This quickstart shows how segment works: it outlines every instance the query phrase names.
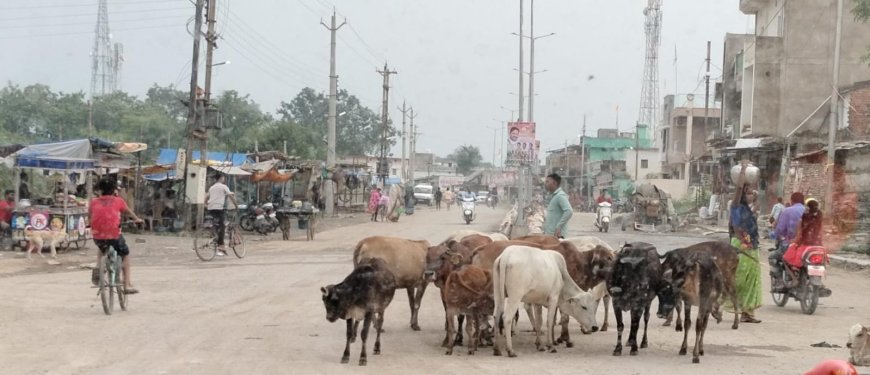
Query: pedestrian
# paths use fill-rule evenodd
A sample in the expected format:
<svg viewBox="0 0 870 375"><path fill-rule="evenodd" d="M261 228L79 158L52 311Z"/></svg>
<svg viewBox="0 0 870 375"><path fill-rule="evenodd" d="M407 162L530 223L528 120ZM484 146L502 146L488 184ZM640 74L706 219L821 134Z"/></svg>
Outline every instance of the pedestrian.
<svg viewBox="0 0 870 375"><path fill-rule="evenodd" d="M448 187L444 193L443 195L443 199L447 208L448 212L449 211L455 197L454 194L449 187Z"/></svg>
<svg viewBox="0 0 870 375"><path fill-rule="evenodd" d="M740 308L741 316L741 322L752 323L758 323L762 321L755 318L754 311L761 306L761 271L758 246L759 242L757 219L751 207L755 200L755 193L746 181L746 172L747 164L744 163L738 181L735 196L732 202L731 211L730 230L732 234L731 245L741 250L736 275L736 290L740 306L730 306L736 310Z"/></svg>
<svg viewBox="0 0 870 375"><path fill-rule="evenodd" d="M25 172L21 172L20 174L19 195L19 199L30 199L31 195L29 187L27 180L29 176Z"/></svg>
<svg viewBox="0 0 870 375"><path fill-rule="evenodd" d="M770 224L775 226L776 221L779 217L782 212L785 208L785 205L783 204L783 200L782 196L777 198L777 202L772 208L770 216L768 220Z"/></svg>
<svg viewBox="0 0 870 375"><path fill-rule="evenodd" d="M370 212L372 213L371 221L377 221L378 211L378 206L380 201L381 195L381 188L376 188L371 191L369 203L368 207Z"/></svg>
<svg viewBox="0 0 870 375"><path fill-rule="evenodd" d="M374 217L374 221L378 221L377 219L378 211L382 212L381 213L381 220L386 220L389 213L388 208L389 210L390 204L390 198L389 194L383 193L385 194L381 194L378 203L378 207Z"/></svg>
<svg viewBox="0 0 870 375"><path fill-rule="evenodd" d="M440 188L441 187L437 188L435 193L434 196L435 201L436 205L436 210L440 210L441 208L441 201L443 196Z"/></svg>
<svg viewBox="0 0 870 375"><path fill-rule="evenodd" d="M554 173L546 177L545 185L546 189L550 193L547 211L543 226L544 234L548 235L552 235L558 238L564 238L567 231L567 224L573 215L573 209L572 209L566 193L560 188L561 182L561 177Z"/></svg>

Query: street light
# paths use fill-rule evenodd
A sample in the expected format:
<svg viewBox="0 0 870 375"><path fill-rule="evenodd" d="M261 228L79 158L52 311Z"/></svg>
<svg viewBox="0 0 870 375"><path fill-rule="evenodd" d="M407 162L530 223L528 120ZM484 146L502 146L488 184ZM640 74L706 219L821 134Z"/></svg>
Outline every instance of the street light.
<svg viewBox="0 0 870 375"><path fill-rule="evenodd" d="M232 62L230 60L226 60L228 61L225 61L217 63L211 65L212 67L217 66L224 65L228 65Z"/></svg>

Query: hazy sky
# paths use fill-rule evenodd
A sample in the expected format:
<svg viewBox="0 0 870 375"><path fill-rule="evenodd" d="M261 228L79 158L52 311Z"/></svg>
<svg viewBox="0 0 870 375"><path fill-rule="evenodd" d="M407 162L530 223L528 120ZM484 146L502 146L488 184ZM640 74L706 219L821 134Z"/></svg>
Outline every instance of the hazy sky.
<svg viewBox="0 0 870 375"><path fill-rule="evenodd" d="M417 150L446 154L462 143L479 145L486 161L492 158L493 131L486 127L501 127L495 119L506 121L511 113L499 107L516 109L518 85L518 40L509 33L518 31L519 2L515 0L444 0L440 1L374 0L218 0L218 30L222 36L214 61L230 60L232 64L215 67L214 92L232 89L248 94L270 113L282 100L289 101L303 86L328 91L329 33L319 22L327 21L333 5L348 24L339 31L337 66L340 86L361 98L364 104L377 111L381 105L381 76L374 71L386 62L399 73L392 77L389 107L395 124L401 126L401 113L396 109L404 100L416 109L421 133ZM620 106L619 127L628 132L637 119L645 45L643 9L647 0L538 0L535 4L535 35L557 33L536 43L536 70L548 70L536 76L535 119L544 150L577 141L584 113L588 115L588 135L598 128L616 126L616 106ZM90 58L98 0L2 0L0 8L0 79L19 84L44 83L60 91L88 91L90 79ZM126 61L122 73L122 90L141 96L154 83L188 87L192 42L185 26L195 10L189 0L109 0L109 21L114 41L124 43ZM673 92L677 81L679 92L703 94L702 69L707 39L713 41L713 77L721 76L723 34L747 32L750 19L738 11L738 0L665 0L660 64L661 96ZM529 1L526 0L526 34L529 26ZM674 67L675 50L679 60Z"/></svg>

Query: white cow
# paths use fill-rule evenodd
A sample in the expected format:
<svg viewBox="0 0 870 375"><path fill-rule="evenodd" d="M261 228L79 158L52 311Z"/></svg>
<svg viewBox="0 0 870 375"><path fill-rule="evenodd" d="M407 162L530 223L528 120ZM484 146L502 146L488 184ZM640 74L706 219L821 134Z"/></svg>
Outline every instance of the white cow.
<svg viewBox="0 0 870 375"><path fill-rule="evenodd" d="M496 260L493 267L493 276L495 311L494 315L499 331L498 335L506 338L507 356L516 357L512 344L511 333L514 323L513 318L523 303L546 306L548 310L547 323L547 349L551 352L555 352L555 340L554 333L555 316L557 308L578 320L583 327L591 327L593 332L598 330L594 309L596 300L592 294L579 288L568 273L565 260L560 253L526 246L508 246ZM543 351L540 337L542 317L539 313L533 322L536 332L536 345L539 351ZM501 355L500 342L494 344L494 355Z"/></svg>
<svg viewBox="0 0 870 375"><path fill-rule="evenodd" d="M580 236L578 237L573 237L562 240L565 241L570 242L573 244L581 251L589 250L597 246L602 246L614 253L614 250L609 244L597 237L593 236Z"/></svg>
<svg viewBox="0 0 870 375"><path fill-rule="evenodd" d="M474 235L479 235L483 236L488 237L494 241L507 241L509 240L507 236L501 233L495 233L489 234L478 231L472 230L459 230L455 232L441 243L446 243L452 240L459 242L466 237Z"/></svg>
<svg viewBox="0 0 870 375"><path fill-rule="evenodd" d="M870 366L870 329L859 324L855 324L850 330L847 346L850 350L850 362L857 366Z"/></svg>

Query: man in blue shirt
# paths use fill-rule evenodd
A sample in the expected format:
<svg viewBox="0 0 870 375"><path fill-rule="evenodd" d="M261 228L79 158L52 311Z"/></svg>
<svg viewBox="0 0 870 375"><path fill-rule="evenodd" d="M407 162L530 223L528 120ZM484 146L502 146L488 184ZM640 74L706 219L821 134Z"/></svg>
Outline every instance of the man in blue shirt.
<svg viewBox="0 0 870 375"><path fill-rule="evenodd" d="M567 194L560 188L561 182L561 177L557 174L551 174L546 178L545 185L548 192L550 192L548 207L543 228L545 234L554 236L563 239L567 231L567 224L573 215L573 210L570 204Z"/></svg>
<svg viewBox="0 0 870 375"><path fill-rule="evenodd" d="M780 279L782 272L779 266L785 252L797 236L799 229L800 221L805 211L804 200L804 196L801 192L796 192L791 195L791 206L787 208L783 209L776 222L775 233L778 245L776 250L771 252L769 256L769 263L771 267L771 274L775 279L777 285L774 285L774 289L781 288L782 281Z"/></svg>

